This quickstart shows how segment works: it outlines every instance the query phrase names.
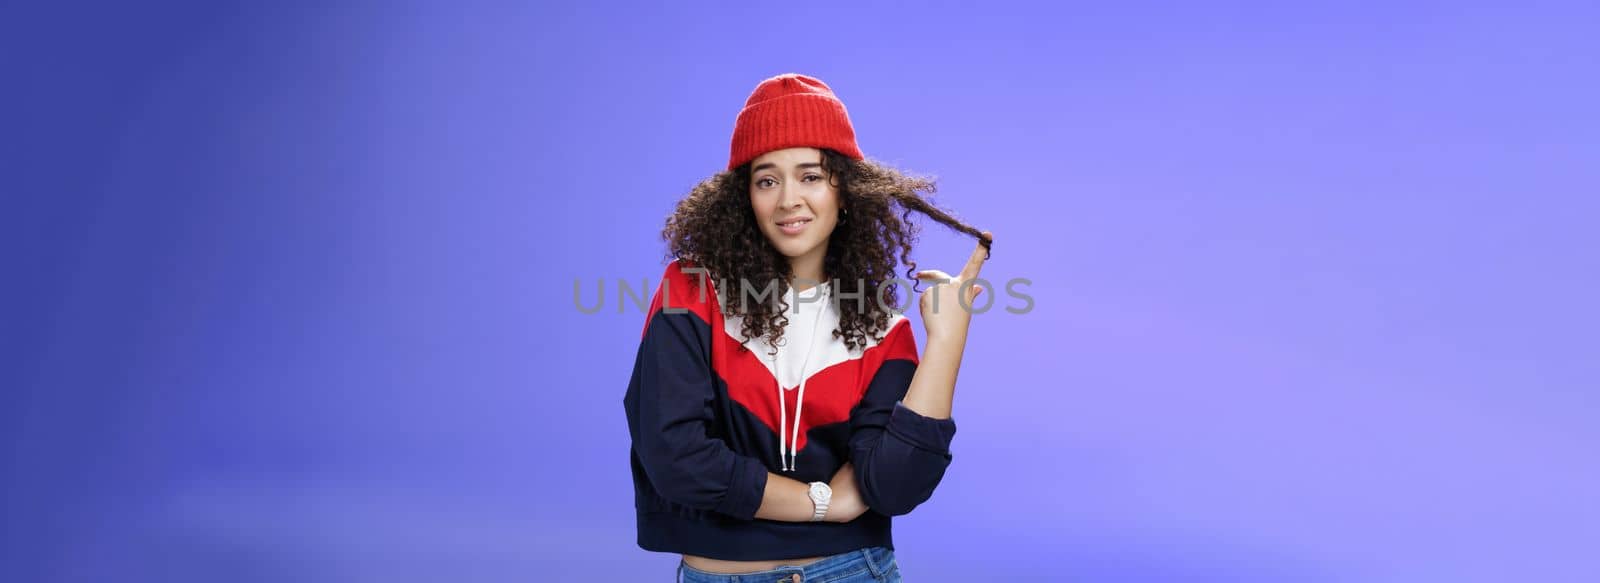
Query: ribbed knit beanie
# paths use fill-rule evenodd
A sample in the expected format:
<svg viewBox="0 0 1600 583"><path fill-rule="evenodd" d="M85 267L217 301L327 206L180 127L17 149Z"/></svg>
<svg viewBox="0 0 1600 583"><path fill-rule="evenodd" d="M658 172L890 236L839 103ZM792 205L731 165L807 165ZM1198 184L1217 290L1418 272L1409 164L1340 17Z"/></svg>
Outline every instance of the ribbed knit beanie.
<svg viewBox="0 0 1600 583"><path fill-rule="evenodd" d="M796 73L786 73L763 80L751 94L737 117L731 141L729 169L735 168L767 152L794 147L811 147L832 149L843 155L858 160L863 158L844 104L836 97L830 87L816 78Z"/></svg>

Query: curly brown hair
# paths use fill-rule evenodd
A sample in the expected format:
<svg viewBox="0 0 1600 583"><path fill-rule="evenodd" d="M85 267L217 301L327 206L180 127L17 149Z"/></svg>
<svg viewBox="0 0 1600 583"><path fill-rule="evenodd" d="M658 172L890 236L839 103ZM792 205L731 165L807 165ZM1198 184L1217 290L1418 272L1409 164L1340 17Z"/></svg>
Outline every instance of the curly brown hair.
<svg viewBox="0 0 1600 583"><path fill-rule="evenodd" d="M829 240L823 268L832 283L835 297L858 294L862 301L839 301L840 321L833 334L853 350L866 345L868 337L880 341L891 317L881 304L899 307L899 284L892 280L897 259L907 265L906 278L915 288L917 265L909 254L920 228L909 220L915 210L952 229L973 236L989 249L990 242L980 231L930 203L922 193L932 194L937 190L933 178L909 175L872 159L854 160L830 149L821 149L824 172L839 194L841 217ZM751 162L700 181L669 216L661 234L668 244L667 259L686 259L707 270L711 282L778 282L778 306L768 302L723 301L721 308L724 314L741 315L743 340L770 336L769 343L775 348L788 324L790 263L759 230L750 200ZM726 297L730 291L717 288Z"/></svg>

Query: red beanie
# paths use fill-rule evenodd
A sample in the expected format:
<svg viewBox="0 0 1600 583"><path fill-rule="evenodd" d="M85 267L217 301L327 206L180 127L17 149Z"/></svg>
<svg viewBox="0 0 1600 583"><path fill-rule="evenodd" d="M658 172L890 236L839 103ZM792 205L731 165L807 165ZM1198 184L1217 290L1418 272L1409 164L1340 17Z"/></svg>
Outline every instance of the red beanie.
<svg viewBox="0 0 1600 583"><path fill-rule="evenodd" d="M816 78L795 73L788 73L766 79L757 86L738 115L732 137L728 170L733 169L767 152L794 147L828 148L858 161L864 157L856 143L853 128L844 105L826 84Z"/></svg>

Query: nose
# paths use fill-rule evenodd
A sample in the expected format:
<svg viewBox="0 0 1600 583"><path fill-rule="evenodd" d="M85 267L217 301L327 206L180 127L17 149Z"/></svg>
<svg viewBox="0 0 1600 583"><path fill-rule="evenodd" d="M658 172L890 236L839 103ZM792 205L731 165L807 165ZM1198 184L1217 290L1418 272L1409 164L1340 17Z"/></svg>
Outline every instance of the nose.
<svg viewBox="0 0 1600 583"><path fill-rule="evenodd" d="M798 189L792 189L785 185L780 189L779 204L779 208L784 209L799 208L803 201Z"/></svg>

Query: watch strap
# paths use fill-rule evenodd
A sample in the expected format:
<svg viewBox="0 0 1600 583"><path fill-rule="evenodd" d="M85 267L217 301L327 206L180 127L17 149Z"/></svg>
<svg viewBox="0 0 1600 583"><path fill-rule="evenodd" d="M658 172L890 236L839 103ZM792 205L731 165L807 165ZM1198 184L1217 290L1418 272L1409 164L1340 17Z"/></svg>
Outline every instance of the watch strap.
<svg viewBox="0 0 1600 583"><path fill-rule="evenodd" d="M815 522L823 520L829 508L830 499L819 499L808 491L808 496L812 501L814 505L814 514L810 521ZM825 487L827 485L820 482L814 482L812 485L813 487L811 491L815 491L815 485L821 484Z"/></svg>

